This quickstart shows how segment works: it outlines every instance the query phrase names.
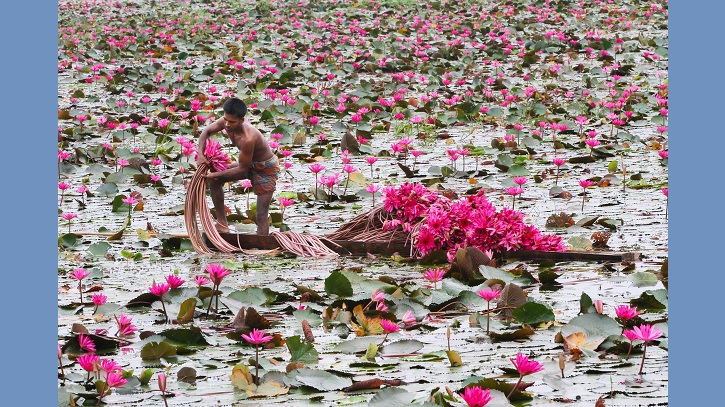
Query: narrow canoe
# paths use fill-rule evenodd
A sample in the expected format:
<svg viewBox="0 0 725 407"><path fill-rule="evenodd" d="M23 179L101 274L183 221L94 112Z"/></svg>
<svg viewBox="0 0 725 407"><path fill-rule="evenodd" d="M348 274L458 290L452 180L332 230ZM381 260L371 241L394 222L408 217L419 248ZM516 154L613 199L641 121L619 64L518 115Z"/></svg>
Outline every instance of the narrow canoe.
<svg viewBox="0 0 725 407"><path fill-rule="evenodd" d="M559 252L520 250L500 253L494 257L524 260L584 261L631 262L640 260L638 252L588 251L573 251ZM410 244L382 241L322 240L331 249L341 255L347 255L360 256L369 253L389 256L397 253L402 256L409 256L411 252ZM269 250L281 247L273 236L263 236L252 234L219 233L221 237L233 246L248 250L252 249Z"/></svg>

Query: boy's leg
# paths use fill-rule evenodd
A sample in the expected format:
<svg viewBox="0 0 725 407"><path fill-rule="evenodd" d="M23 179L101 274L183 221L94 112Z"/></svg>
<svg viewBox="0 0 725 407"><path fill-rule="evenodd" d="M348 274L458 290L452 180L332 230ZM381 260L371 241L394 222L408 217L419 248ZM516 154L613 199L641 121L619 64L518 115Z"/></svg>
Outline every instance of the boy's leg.
<svg viewBox="0 0 725 407"><path fill-rule="evenodd" d="M214 180L210 180L209 183L210 194L215 211L218 225L223 229L228 229L228 225L226 215L226 211L224 203L224 194L223 187L225 182ZM229 168L238 166L238 162L232 162L229 166ZM245 178L243 177L239 179Z"/></svg>
<svg viewBox="0 0 725 407"><path fill-rule="evenodd" d="M228 228L225 210L224 201L224 195L223 186L224 182L211 180L209 182L210 195L214 206L217 222L222 228Z"/></svg>
<svg viewBox="0 0 725 407"><path fill-rule="evenodd" d="M256 216L257 230L258 235L269 235L269 208L273 196L273 192L268 193L262 194L257 196Z"/></svg>

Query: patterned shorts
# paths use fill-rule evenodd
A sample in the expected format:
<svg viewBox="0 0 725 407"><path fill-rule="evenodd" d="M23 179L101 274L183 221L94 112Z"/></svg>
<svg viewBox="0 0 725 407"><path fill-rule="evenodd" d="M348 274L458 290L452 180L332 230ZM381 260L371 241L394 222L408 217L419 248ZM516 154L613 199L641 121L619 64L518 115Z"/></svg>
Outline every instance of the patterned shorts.
<svg viewBox="0 0 725 407"><path fill-rule="evenodd" d="M279 163L275 154L270 159L260 162L253 162L250 168L251 174L251 180L255 194L257 195L261 195L274 192L276 188L276 183L280 169Z"/></svg>

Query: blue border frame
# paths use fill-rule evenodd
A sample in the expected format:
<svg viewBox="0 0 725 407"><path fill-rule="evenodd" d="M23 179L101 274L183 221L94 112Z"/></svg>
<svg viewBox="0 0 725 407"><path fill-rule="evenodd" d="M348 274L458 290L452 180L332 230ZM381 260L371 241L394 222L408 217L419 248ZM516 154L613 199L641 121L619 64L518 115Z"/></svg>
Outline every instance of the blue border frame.
<svg viewBox="0 0 725 407"><path fill-rule="evenodd" d="M672 274L669 278L669 336L669 396L671 405L711 405L721 384L713 361L717 359L720 345L716 337L702 331L716 329L719 322L712 311L723 305L721 301L725 277L717 256L722 250L722 241L719 237L723 224L721 197L717 185L717 175L722 173L722 164L717 145L721 138L719 118L723 117L723 106L720 100L725 89L721 78L723 69L718 43L722 41L722 17L725 6L720 2L689 2L677 1L670 5L669 24L670 111L669 134L676 137L670 140L669 181L674 193L670 201L669 233ZM713 352L698 352L698 339L702 339ZM694 338L695 333L704 337Z"/></svg>
<svg viewBox="0 0 725 407"><path fill-rule="evenodd" d="M57 3L48 1L20 2L13 1L3 5L2 22L3 62L0 66L0 75L2 79L3 145L2 167L6 192L0 203L3 216L3 261L5 281L2 344L4 370L11 383L3 382L5 404L12 404L12 400L34 405L56 405L58 380L53 372L57 370L57 348L53 346L57 336L57 207L54 203L57 196Z"/></svg>

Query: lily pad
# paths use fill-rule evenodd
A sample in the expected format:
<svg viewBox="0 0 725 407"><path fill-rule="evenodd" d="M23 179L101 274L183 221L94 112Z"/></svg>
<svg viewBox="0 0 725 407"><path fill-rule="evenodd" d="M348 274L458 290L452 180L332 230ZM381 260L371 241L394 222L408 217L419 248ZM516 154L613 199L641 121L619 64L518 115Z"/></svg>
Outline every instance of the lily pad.
<svg viewBox="0 0 725 407"><path fill-rule="evenodd" d="M314 364L318 362L318 353L313 344L301 341L300 336L293 336L287 338L285 343L291 355L290 362L302 362L306 364Z"/></svg>
<svg viewBox="0 0 725 407"><path fill-rule="evenodd" d="M520 322L532 325L544 322L553 321L555 318L553 311L548 305L534 302L528 302L513 311L512 315L514 319Z"/></svg>
<svg viewBox="0 0 725 407"><path fill-rule="evenodd" d="M353 295L353 291L352 286L348 278L338 271L333 271L330 275L325 281L325 291L329 294L333 294L344 297L349 297Z"/></svg>
<svg viewBox="0 0 725 407"><path fill-rule="evenodd" d="M305 369L298 370L295 376L295 379L302 384L320 391L335 391L340 390L349 386L352 384L352 379L345 377L341 377L326 371L304 368Z"/></svg>
<svg viewBox="0 0 725 407"><path fill-rule="evenodd" d="M415 395L402 388L396 387L389 387L378 391L368 404L369 407L379 407L402 406L409 404L413 401Z"/></svg>
<svg viewBox="0 0 725 407"><path fill-rule="evenodd" d="M394 342L387 343L382 347L381 352L383 355L400 354L411 354L415 353L424 347L424 343L417 340L409 340L407 339Z"/></svg>
<svg viewBox="0 0 725 407"><path fill-rule="evenodd" d="M617 335L621 334L622 328L615 320L608 316L595 313L590 313L575 317L560 329L563 337L582 332L586 337L588 342L600 340L604 340L611 335Z"/></svg>

